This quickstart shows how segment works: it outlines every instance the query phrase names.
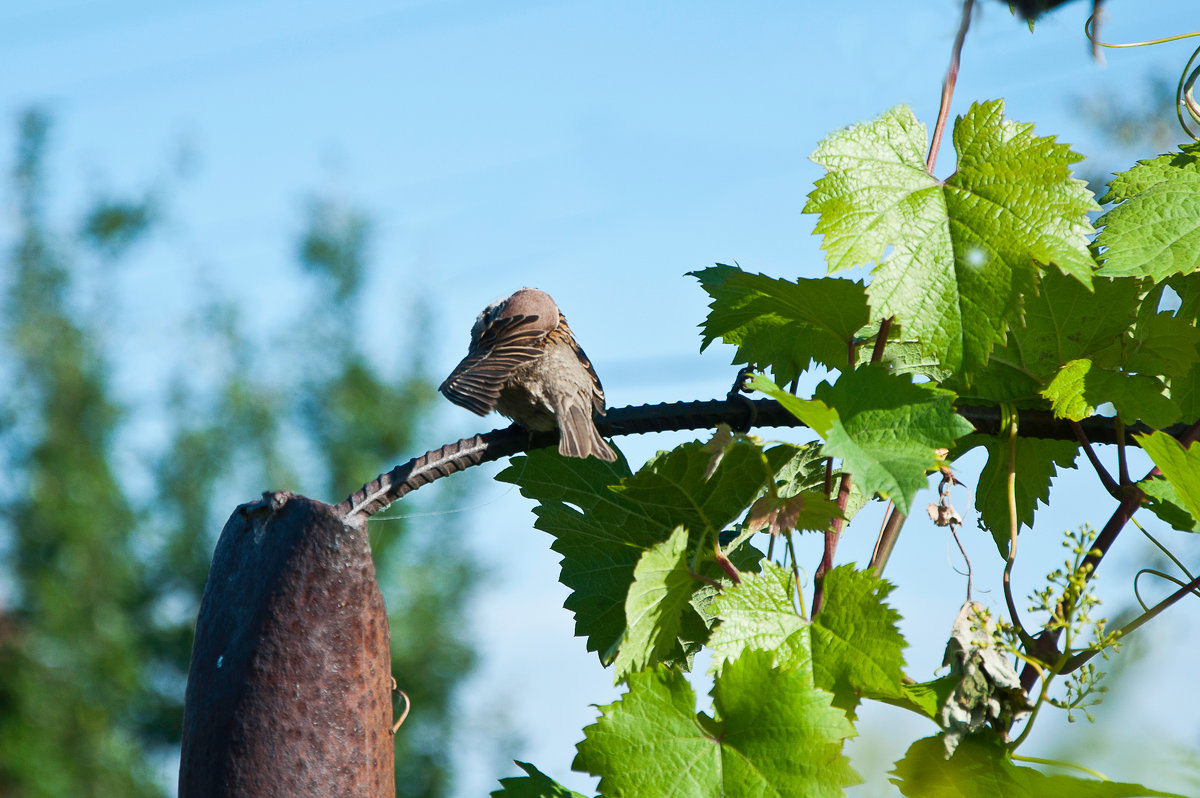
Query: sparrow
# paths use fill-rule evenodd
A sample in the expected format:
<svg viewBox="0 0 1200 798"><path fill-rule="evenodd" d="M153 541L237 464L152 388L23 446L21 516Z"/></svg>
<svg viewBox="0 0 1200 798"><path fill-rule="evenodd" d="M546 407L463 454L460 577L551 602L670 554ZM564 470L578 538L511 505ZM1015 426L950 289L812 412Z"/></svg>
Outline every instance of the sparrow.
<svg viewBox="0 0 1200 798"><path fill-rule="evenodd" d="M551 431L557 428L560 434L559 451L564 456L583 458L593 456L612 463L617 456L600 435L593 420L593 413L605 415L605 398L599 378L552 297L535 288L522 288L507 298L492 303L480 313L473 326L467 355L438 388L449 400L483 417L493 409L531 431Z"/></svg>

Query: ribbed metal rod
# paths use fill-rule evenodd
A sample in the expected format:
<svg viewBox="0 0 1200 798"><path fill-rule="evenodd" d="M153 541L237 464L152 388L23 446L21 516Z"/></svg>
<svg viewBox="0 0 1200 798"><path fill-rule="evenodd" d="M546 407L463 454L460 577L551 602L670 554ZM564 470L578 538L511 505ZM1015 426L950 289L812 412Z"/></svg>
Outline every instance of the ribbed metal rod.
<svg viewBox="0 0 1200 798"><path fill-rule="evenodd" d="M369 517L413 490L456 472L521 452L555 445L558 440L557 432L531 433L515 425L466 438L431 451L398 466L365 485L334 508L345 517L360 515ZM751 399L739 395L728 399L653 404L609 409L606 416L596 421L601 434L609 437L691 429L707 429L723 422L740 431L756 427L799 427L805 425L773 399ZM1024 437L1075 440L1075 435L1069 423L1044 410L1021 410L1019 414L1019 429ZM956 411L974 425L976 433L999 434L1002 422L1000 408L988 406L959 406ZM1111 418L1091 417L1079 423L1093 443L1116 443L1116 432ZM1149 428L1139 424L1128 428L1125 432L1149 432ZM1180 435L1187 428L1181 424L1166 430Z"/></svg>

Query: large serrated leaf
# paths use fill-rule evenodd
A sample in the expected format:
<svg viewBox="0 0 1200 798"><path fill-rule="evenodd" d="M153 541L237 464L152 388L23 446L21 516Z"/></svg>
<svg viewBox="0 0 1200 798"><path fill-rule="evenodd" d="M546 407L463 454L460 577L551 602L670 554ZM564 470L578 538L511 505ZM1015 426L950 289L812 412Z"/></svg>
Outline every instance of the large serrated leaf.
<svg viewBox="0 0 1200 798"><path fill-rule="evenodd" d="M1044 405L1039 393L1065 363L1075 359L1101 357L1115 361L1122 339L1135 321L1134 313L1140 289L1138 281L1130 279L1095 279L1092 292L1074 280L1052 272L1044 273L1038 295L1026 297L1024 318L1010 328L1004 346L994 350L986 368L975 375L970 382L958 377L946 381L945 386L959 393L961 401L1009 402L1024 406Z"/></svg>
<svg viewBox="0 0 1200 798"><path fill-rule="evenodd" d="M1007 327L1020 319L1023 298L1036 292L1040 263L1053 265L1088 286L1095 266L1087 249L1092 228L1086 214L1099 208L1083 182L1071 177L1071 165L1082 157L1051 138L1033 136L1031 125L1004 120L1001 100L974 105L955 125L953 140L959 156L957 171L942 184L925 171L926 132L906 107L896 107L876 120L832 134L811 157L828 171L810 195L805 211L820 214L815 232L822 234L830 271L877 262L868 291L874 317L893 316L947 367L970 373L983 368L994 345L1002 342Z"/></svg>
<svg viewBox="0 0 1200 798"><path fill-rule="evenodd" d="M1200 519L1194 518L1185 506L1173 485L1162 477L1155 477L1139 481L1138 486L1146 497L1146 507L1162 520L1176 530L1188 532L1200 532Z"/></svg>
<svg viewBox="0 0 1200 798"><path fill-rule="evenodd" d="M938 450L948 448L955 439L973 431L973 426L952 410L953 394L927 383L913 384L911 375L897 375L870 364L841 374L833 386L823 382L818 386L813 400L800 399L783 391L761 375L755 375L748 385L769 395L825 438L823 453L843 459L843 469L852 475L854 483L867 495L876 493L892 499L906 513L918 491L926 485L926 471L940 465Z"/></svg>
<svg viewBox="0 0 1200 798"><path fill-rule="evenodd" d="M637 473L611 488L615 493L636 503L645 514L668 532L679 524L688 528L693 541L710 536L732 522L753 501L773 475L760 447L742 439L726 447L715 471L708 473L713 454L700 443L685 444L651 458Z"/></svg>
<svg viewBox="0 0 1200 798"><path fill-rule="evenodd" d="M954 394L927 383L913 383L910 375L895 375L877 367L867 366L842 374L834 384L822 383L816 389L815 398L837 411L838 423L826 438L825 453L843 459L843 468L852 474L855 482L865 493L878 493L893 500L900 511L907 513L917 492L926 485L926 471L940 465L939 450L950 448L954 440L973 431L973 426L955 412L952 405Z"/></svg>
<svg viewBox="0 0 1200 798"><path fill-rule="evenodd" d="M832 278L786 280L745 272L735 266L719 265L692 273L713 299L703 327L702 351L717 339L738 346L733 364L755 363L761 368L769 368L777 381L787 383L806 370L813 360L833 370L847 367L848 344L869 319L865 290L861 283Z"/></svg>
<svg viewBox="0 0 1200 798"><path fill-rule="evenodd" d="M1072 468L1080 447L1075 441L1064 441L1018 436L1015 441L1015 494L1018 524L1031 529L1037 503L1048 504L1051 483L1060 468ZM975 494L975 504L983 524L992 534L1001 555L1006 556L1010 539L1008 485L1010 442L1007 436L976 435L963 439L959 445L964 451L981 444L989 456L979 478Z"/></svg>
<svg viewBox="0 0 1200 798"><path fill-rule="evenodd" d="M502 788L491 793L492 798L585 798L580 794L569 790L548 777L531 764L519 761L514 762L526 772L526 776L506 778L499 780Z"/></svg>
<svg viewBox="0 0 1200 798"><path fill-rule="evenodd" d="M1097 220L1097 226L1102 228L1095 242L1101 253L1102 266L1098 274L1110 276L1149 276L1157 281L1178 273L1186 274L1195 271L1200 264L1200 145L1190 143L1174 153L1143 161L1113 180L1104 201L1119 203Z"/></svg>
<svg viewBox="0 0 1200 798"><path fill-rule="evenodd" d="M912 744L903 759L897 762L891 780L904 796L912 798L1040 798L1051 796L1058 798L1185 798L1176 794L1160 792L1135 784L1083 779L1062 775L1046 775L1035 769L1016 765L1008 756L1005 747L992 733L965 738L950 758L946 758L944 745L940 737L925 738Z"/></svg>
<svg viewBox="0 0 1200 798"><path fill-rule="evenodd" d="M1196 521L1200 523L1200 444L1193 443L1185 449L1172 435L1161 432L1155 432L1148 435L1139 435L1135 436L1141 446L1150 456L1166 480L1174 489L1175 496L1180 505L1186 508Z"/></svg>
<svg viewBox="0 0 1200 798"><path fill-rule="evenodd" d="M830 694L814 689L804 673L772 667L771 652L749 651L725 667L715 680L713 691L715 717L695 713L693 689L678 671L658 668L630 675L628 692L616 702L603 707L596 723L586 728L573 767L598 776L602 795L655 796L668 794L677 798L758 798L762 796L829 798L842 795L844 787L859 780L840 751L844 740L855 732L843 713L830 706Z"/></svg>
<svg viewBox="0 0 1200 798"><path fill-rule="evenodd" d="M517 484L524 495L537 501L535 526L555 537L551 548L562 556L560 580L572 591L564 606L575 614L576 634L586 637L588 650L595 651L606 664L614 659L627 628L626 601L637 563L644 552L667 540L679 525L689 530L691 550L737 518L759 495L774 475L759 446L741 438L729 444L712 474L708 473L713 454L700 443L685 444L652 459L632 476L623 458L613 465L594 458L565 458L546 448L515 459L496 479ZM707 628L684 617L681 642L685 649L707 637ZM704 568L713 567L710 556Z"/></svg>
<svg viewBox="0 0 1200 798"><path fill-rule="evenodd" d="M709 644L712 655L712 670L717 673L726 662L735 659L748 649L759 649L773 652L775 665L811 674L811 649L808 622L797 612L793 602L795 587L791 573L772 563L765 565L761 574L744 577L742 583L727 590L714 600L713 608L720 621L713 631Z"/></svg>
<svg viewBox="0 0 1200 798"><path fill-rule="evenodd" d="M842 565L833 569L824 575L824 608L813 618L811 634L813 676L816 685L833 693L835 705L848 710L856 706L860 697L896 699L902 697L902 687L905 641L898 628L900 615L885 602L894 586L864 571L858 571L851 565Z"/></svg>
<svg viewBox="0 0 1200 798"><path fill-rule="evenodd" d="M668 659L680 659L684 654L679 649L678 638L683 629L685 614L695 614L690 602L699 582L691 575L687 560L688 535L684 527L678 525L667 541L651 547L643 553L634 570L634 580L628 591L625 604L627 631L614 663L615 677L619 682L631 672Z"/></svg>
<svg viewBox="0 0 1200 798"><path fill-rule="evenodd" d="M1181 410L1167 394L1167 385L1158 377L1102 368L1089 358L1069 361L1040 393L1049 401L1056 416L1077 421L1094 414L1099 406L1106 402L1111 403L1124 423L1130 425L1140 420L1157 429L1165 427L1180 419Z"/></svg>

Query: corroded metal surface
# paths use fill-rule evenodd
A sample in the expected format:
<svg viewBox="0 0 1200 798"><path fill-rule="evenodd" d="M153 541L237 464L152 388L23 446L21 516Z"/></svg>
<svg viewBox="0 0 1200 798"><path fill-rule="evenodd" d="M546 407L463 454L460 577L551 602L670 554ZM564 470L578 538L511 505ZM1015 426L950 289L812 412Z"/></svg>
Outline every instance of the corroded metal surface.
<svg viewBox="0 0 1200 798"><path fill-rule="evenodd" d="M234 511L218 542L200 610L186 693L179 793L184 798L220 796L296 796L319 795L394 796L391 688L389 634L383 600L377 585L364 523L349 522L325 504L278 492Z"/></svg>

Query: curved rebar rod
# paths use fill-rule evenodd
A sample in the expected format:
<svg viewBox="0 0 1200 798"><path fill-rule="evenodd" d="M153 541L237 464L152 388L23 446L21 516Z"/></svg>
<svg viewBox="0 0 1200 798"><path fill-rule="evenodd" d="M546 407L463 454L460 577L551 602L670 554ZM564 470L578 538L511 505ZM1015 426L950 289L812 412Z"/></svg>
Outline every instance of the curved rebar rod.
<svg viewBox="0 0 1200 798"><path fill-rule="evenodd" d="M425 453L381 475L350 496L334 509L346 517L360 514L369 517L410 492L441 477L524 451L556 445L558 438L557 432L530 433L514 423L508 427L473 436ZM596 421L601 435L610 436L713 427L723 422L737 429L749 429L752 424L760 426L799 426L800 422L772 399L753 401L741 396L737 401L721 400L669 403L610 409L605 417Z"/></svg>
<svg viewBox="0 0 1200 798"><path fill-rule="evenodd" d="M557 432L531 433L515 425L472 436L427 452L381 475L351 495L334 509L344 517L359 515L369 517L417 488L454 473L524 451L556 445L558 438ZM610 409L605 417L597 420L597 426L602 435L613 436L692 429L711 428L722 422L742 431L752 427L795 427L804 425L773 399L750 400L741 396L732 399L653 404ZM1021 431L1028 437L1073 440L1075 435L1069 422L1054 418L1050 411L1020 411ZM1000 408L981 406L958 407L958 413L972 423L979 434L998 434L1001 428ZM1094 417L1079 423L1094 442L1114 443L1115 437L1110 418ZM1144 431L1138 426L1130 431Z"/></svg>

